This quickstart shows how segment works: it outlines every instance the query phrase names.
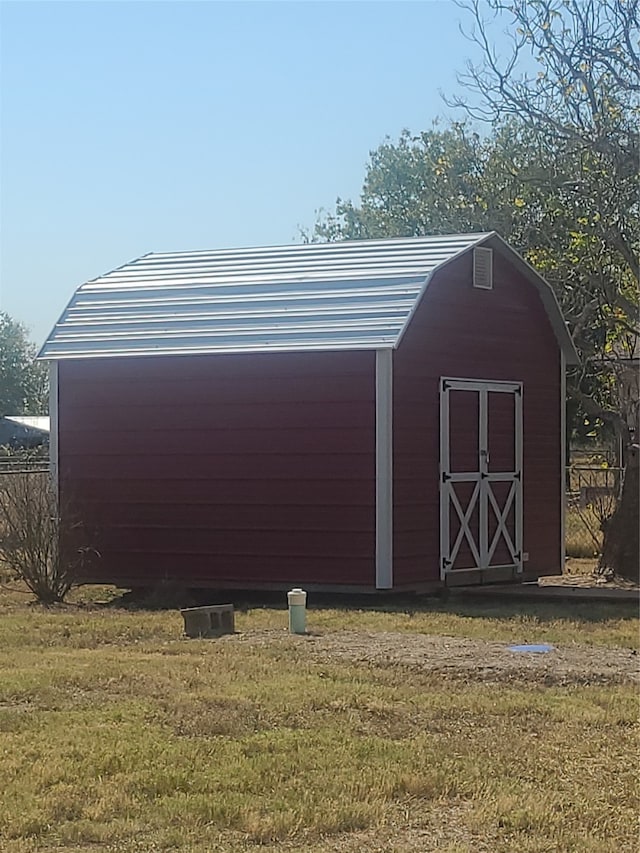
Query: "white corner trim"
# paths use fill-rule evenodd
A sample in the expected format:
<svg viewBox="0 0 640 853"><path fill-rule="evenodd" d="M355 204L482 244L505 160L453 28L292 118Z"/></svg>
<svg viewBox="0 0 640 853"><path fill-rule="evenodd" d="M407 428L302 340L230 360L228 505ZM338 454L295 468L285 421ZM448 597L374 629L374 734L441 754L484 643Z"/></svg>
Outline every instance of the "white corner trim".
<svg viewBox="0 0 640 853"><path fill-rule="evenodd" d="M50 427L49 449L50 469L50 474L56 493L59 494L59 420L58 401L59 397L58 386L58 361L51 361L49 364L49 405Z"/></svg>
<svg viewBox="0 0 640 853"><path fill-rule="evenodd" d="M560 484L561 492L560 549L560 568L561 574L564 570L566 553L565 539L566 535L566 472L567 468L566 447L566 372L567 360L564 352L561 349L560 354L560 430L561 448L560 459L561 469Z"/></svg>
<svg viewBox="0 0 640 853"><path fill-rule="evenodd" d="M376 478L376 589L391 589L393 585L393 415L393 396L392 387L393 373L392 350L376 350L376 399L375 406L376 458L375 466Z"/></svg>

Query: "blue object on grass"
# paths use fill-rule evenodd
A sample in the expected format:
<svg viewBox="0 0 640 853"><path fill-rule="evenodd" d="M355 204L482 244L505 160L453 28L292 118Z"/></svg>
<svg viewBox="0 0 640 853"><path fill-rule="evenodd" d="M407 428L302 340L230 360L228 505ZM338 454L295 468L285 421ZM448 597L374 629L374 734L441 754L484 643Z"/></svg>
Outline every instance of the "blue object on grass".
<svg viewBox="0 0 640 853"><path fill-rule="evenodd" d="M547 644L523 644L521 645L513 645L509 647L509 651L520 653L547 653L554 650L554 646Z"/></svg>

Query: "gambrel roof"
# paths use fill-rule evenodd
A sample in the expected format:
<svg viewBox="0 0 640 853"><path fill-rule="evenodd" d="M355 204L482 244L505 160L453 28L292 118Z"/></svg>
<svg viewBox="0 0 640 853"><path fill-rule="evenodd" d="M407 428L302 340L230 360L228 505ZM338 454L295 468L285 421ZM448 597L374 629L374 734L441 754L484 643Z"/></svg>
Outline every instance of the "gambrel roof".
<svg viewBox="0 0 640 853"><path fill-rule="evenodd" d="M553 292L540 276L494 232L457 235L295 245L280 247L147 254L79 287L39 353L41 358L53 360L72 358L152 355L395 348L432 275L461 254L483 245L507 255L537 287L562 348L571 364L577 358Z"/></svg>

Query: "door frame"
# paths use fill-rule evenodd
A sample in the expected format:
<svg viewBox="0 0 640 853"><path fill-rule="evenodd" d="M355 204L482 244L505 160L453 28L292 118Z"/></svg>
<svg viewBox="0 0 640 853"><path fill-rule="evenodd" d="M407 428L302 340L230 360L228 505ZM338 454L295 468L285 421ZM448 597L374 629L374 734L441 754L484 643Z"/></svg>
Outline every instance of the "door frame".
<svg viewBox="0 0 640 853"><path fill-rule="evenodd" d="M464 574L479 577L494 575L498 580L513 575L521 575L523 570L523 491L522 468L523 444L523 382L471 379L456 377L440 377L440 464L439 468L440 516L440 577L443 582L460 572L459 581ZM449 393L453 390L478 392L478 471L450 473L450 446ZM489 392L514 394L514 472L489 472L488 467L488 396ZM457 546L466 538L477 563L476 567L454 570L449 567L455 559L451 560L450 510L453 496L457 505L455 509L461 523ZM500 531L505 529L503 523L512 503L514 507L514 520L513 563L506 565L491 565L490 561L500 538ZM451 485L456 482L476 483L467 511L461 509ZM506 509L501 514L493 497L491 482L512 482L505 504ZM478 524L479 542L474 543L471 533L465 523L477 501L479 516ZM491 501L498 525L493 541L489 543L488 512Z"/></svg>

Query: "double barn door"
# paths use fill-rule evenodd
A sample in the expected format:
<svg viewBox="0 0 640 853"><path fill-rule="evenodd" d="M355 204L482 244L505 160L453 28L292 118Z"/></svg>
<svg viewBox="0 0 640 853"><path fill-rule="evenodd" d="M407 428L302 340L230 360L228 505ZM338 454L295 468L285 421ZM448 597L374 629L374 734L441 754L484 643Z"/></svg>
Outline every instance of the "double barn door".
<svg viewBox="0 0 640 853"><path fill-rule="evenodd" d="M447 379L442 379L440 387L440 481L441 549L441 576L448 584L504 580L522 571L522 387L520 383Z"/></svg>

